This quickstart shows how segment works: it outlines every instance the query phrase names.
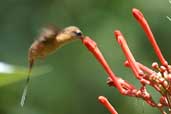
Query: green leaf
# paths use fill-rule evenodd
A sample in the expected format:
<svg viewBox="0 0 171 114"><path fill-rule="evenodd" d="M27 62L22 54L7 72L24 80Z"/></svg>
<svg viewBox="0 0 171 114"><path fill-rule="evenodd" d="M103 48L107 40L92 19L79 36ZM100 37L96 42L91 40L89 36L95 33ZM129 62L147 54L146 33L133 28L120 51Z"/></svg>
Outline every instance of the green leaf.
<svg viewBox="0 0 171 114"><path fill-rule="evenodd" d="M0 87L3 86L17 82L27 78L28 68L22 67L20 67L4 63L0 62ZM51 71L51 67L49 66L43 66L39 67L34 67L31 74L31 77L41 76L43 74L47 73Z"/></svg>

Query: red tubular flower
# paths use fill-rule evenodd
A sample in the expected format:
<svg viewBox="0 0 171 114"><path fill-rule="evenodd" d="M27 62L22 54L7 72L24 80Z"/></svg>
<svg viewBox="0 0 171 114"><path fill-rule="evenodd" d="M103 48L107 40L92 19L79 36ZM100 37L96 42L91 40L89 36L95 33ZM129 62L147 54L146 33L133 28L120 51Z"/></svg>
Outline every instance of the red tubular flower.
<svg viewBox="0 0 171 114"><path fill-rule="evenodd" d="M134 17L135 17L135 18L139 23L143 29L147 36L150 42L153 47L153 48L161 63L163 65L167 67L168 65L167 61L166 61L161 52L159 46L158 48L157 42L156 42L152 32L146 20L143 15L138 9L134 8L133 8L132 12Z"/></svg>
<svg viewBox="0 0 171 114"><path fill-rule="evenodd" d="M131 68L132 68L133 72L138 79L140 79L141 78L140 73L141 71L136 63L136 62L127 44L125 40L123 35L122 34L119 30L116 30L114 33L116 38L124 53L129 63Z"/></svg>
<svg viewBox="0 0 171 114"><path fill-rule="evenodd" d="M143 15L139 10L134 8L132 11L133 14L136 19L140 24L148 37L149 40L153 47L155 52L159 59L162 65L163 66L160 66L156 63L152 62L152 68L156 70L155 71L136 61L131 52L124 37L120 31L116 30L114 33L115 36L117 41L121 47L122 50L125 55L126 59L125 66L130 67L133 72L135 76L142 85L140 89L136 89L136 87L123 79L119 77L114 74L97 46L96 42L95 42L91 39L88 37L83 38L82 41L83 43L94 56L103 67L109 76L108 79L107 83L111 86L113 86L117 88L119 92L123 95L140 98L142 99L151 106L154 107L158 108L161 112L162 114L166 114L165 109L162 107L167 107L169 112L169 114L171 114L171 67L164 58L156 42L149 26ZM157 103L153 100L153 96L148 92L146 86L147 84L152 87L156 89L155 90L161 94L160 98L158 103ZM101 96L100 95L99 100L112 114L117 114L116 110L115 110L105 97Z"/></svg>
<svg viewBox="0 0 171 114"><path fill-rule="evenodd" d="M102 54L98 48L95 41L94 42L91 38L87 37L83 39L82 40L83 43L88 49L96 58L101 64L105 70L108 74L109 76L112 80L114 84L121 94L125 94L125 91L122 87L118 80L117 76L113 73L111 69L104 58Z"/></svg>
<svg viewBox="0 0 171 114"><path fill-rule="evenodd" d="M160 69L159 67L155 65L153 63L153 67L155 67L156 66L156 67L159 71L160 73L153 76L155 78L149 78L156 82L155 87L157 84L157 88L158 87L160 91L159 91L162 95L162 96L166 98L167 104L168 102L169 111L171 114L171 96L170 98L171 94L171 86L170 84L171 82L168 77L170 75L171 71L170 65L168 65L168 63L163 56L161 52L159 46L158 48L157 42L156 42L152 32L146 20L141 12L137 9L133 8L132 12L134 17L135 17L135 18L139 23L145 32L150 42L153 47L154 50L160 61L163 66L160 66Z"/></svg>
<svg viewBox="0 0 171 114"><path fill-rule="evenodd" d="M106 97L102 96L99 96L98 98L99 102L105 106L109 111L111 114L118 114L114 107L110 104Z"/></svg>
<svg viewBox="0 0 171 114"><path fill-rule="evenodd" d="M119 30L116 30L114 33L117 40L123 51L123 52L125 55L129 63L132 70L136 77L140 80L142 84L149 84L149 82L148 81L143 79L142 76L144 73L142 72L137 64L137 63L134 58L127 44L126 40L125 40L123 35L122 34Z"/></svg>
<svg viewBox="0 0 171 114"><path fill-rule="evenodd" d="M170 114L171 114L171 90L171 84L170 86L171 80L170 81L171 73L171 67L164 58L156 42L149 26L143 15L139 10L134 8L132 11L133 14L137 21L138 21L148 37L148 38L154 49L154 50L160 61L163 66L159 66L158 64L154 63L153 62L152 67L159 71L158 72L158 73L154 71L140 63L135 60L130 50L129 49L124 37L120 31L116 30L115 32L115 36L118 42L121 47L124 54L125 54L126 58L125 66L130 67L137 78L143 85L142 86L139 90L132 94L135 95L137 97L141 98L147 102L147 103L153 107L157 107L161 112L162 114L166 114L166 113L163 109L164 105L166 108L167 106ZM161 95L161 99L160 99L158 104L153 101L151 94L147 92L145 83L155 88L155 90L159 92Z"/></svg>

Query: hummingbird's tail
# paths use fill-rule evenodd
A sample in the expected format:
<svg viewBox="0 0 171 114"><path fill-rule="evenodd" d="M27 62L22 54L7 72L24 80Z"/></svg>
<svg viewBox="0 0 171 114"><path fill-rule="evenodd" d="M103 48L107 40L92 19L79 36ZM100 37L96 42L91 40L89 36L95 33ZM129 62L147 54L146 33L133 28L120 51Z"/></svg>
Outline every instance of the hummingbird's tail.
<svg viewBox="0 0 171 114"><path fill-rule="evenodd" d="M30 60L29 61L29 69L26 81L22 95L20 103L20 104L23 108L27 94L28 86L30 81L30 77L32 69L34 62L34 60L32 59Z"/></svg>

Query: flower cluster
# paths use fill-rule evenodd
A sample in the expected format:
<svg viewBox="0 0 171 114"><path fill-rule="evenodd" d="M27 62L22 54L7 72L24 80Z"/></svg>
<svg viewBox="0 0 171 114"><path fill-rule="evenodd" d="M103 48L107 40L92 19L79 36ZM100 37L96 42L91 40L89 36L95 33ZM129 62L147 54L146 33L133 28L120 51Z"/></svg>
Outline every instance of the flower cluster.
<svg viewBox="0 0 171 114"><path fill-rule="evenodd" d="M156 62L152 62L152 69L151 69L140 63L135 60L134 57L131 52L124 37L120 31L118 30L115 31L114 34L118 43L120 46L126 58L125 65L125 66L130 68L138 81L142 84L141 85L140 89L138 89L133 85L129 83L123 79L115 75L107 63L105 59L97 46L97 45L91 38L87 37L84 39L82 39L83 44L87 47L89 51L93 54L103 67L109 76L108 79L107 83L109 86L113 86L117 88L117 89L122 95L134 97L143 99L146 103L147 102L150 106L158 108L161 112L163 114L168 114L165 112L169 111L170 114L171 114L171 67L165 59L162 54L160 50L148 24L142 13L137 9L133 8L132 13L135 18L143 29L147 36L158 58L161 63L161 65L160 65ZM105 97L101 96L100 95L99 100L112 114L118 114L115 110ZM146 87L146 85L150 85L152 87L158 92L159 92L161 96L157 103L153 100L153 96L149 93ZM168 111L164 110L164 107L167 107Z"/></svg>

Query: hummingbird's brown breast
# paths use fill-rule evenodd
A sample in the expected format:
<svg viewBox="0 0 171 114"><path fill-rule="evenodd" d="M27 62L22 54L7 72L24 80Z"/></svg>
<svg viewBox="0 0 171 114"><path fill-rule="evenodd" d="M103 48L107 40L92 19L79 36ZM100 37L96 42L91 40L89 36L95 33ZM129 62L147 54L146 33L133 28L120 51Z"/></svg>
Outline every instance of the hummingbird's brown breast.
<svg viewBox="0 0 171 114"><path fill-rule="evenodd" d="M33 43L29 50L29 56L33 59L40 58L44 58L47 54L51 53L58 48L58 44L55 39L54 37L54 39L49 42L50 41L46 42L43 42L37 41Z"/></svg>

